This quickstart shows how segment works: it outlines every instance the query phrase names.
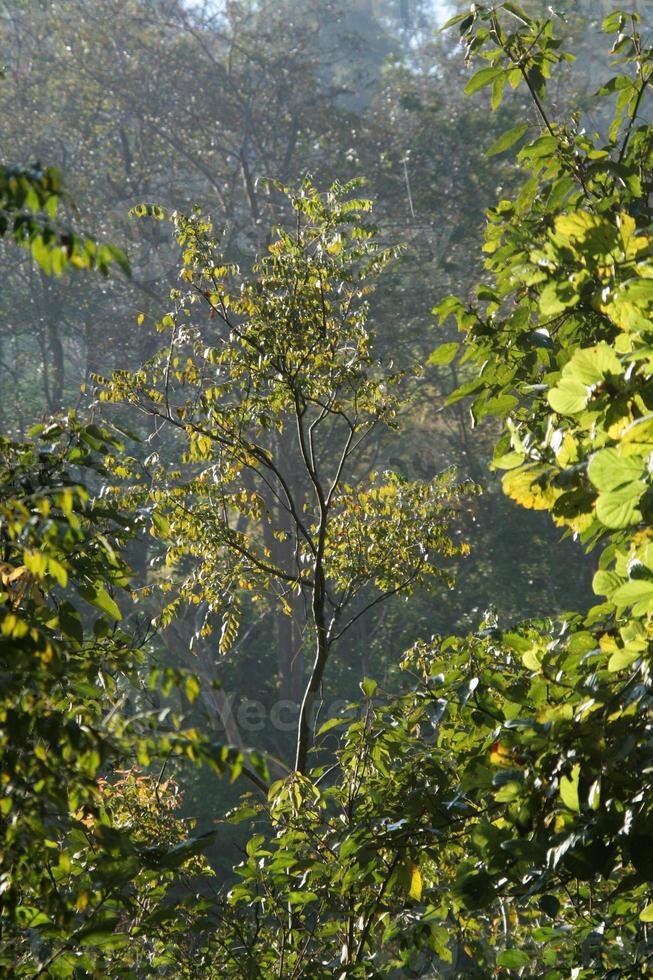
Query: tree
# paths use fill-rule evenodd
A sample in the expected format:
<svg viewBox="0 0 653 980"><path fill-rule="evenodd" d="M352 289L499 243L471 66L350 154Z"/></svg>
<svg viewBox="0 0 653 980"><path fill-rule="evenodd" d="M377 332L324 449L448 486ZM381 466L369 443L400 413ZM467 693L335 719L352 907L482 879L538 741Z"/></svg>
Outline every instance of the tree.
<svg viewBox="0 0 653 980"><path fill-rule="evenodd" d="M0 167L0 237L13 238L13 243L28 251L35 268L39 270L41 282L49 282L60 275L66 268L78 270L96 270L106 277L112 265L117 265L128 277L130 273L128 261L120 249L109 243L101 244L92 237L80 235L69 222L61 218L63 208L74 211L74 205L70 196L64 189L60 175L56 168L28 167L15 165ZM43 364L43 378L46 401L51 411L62 407L64 364L63 349L56 331L50 328L44 347L49 346L52 362L52 372ZM7 369L7 357L0 337L0 369ZM16 401L20 401L20 389L16 385L17 393ZM5 411L0 409L0 418L5 417ZM18 380L14 373L14 383Z"/></svg>
<svg viewBox="0 0 653 980"><path fill-rule="evenodd" d="M647 976L653 954L647 926L653 919L650 644L653 586L650 555L650 341L651 267L649 192L652 128L639 117L652 73L652 51L643 47L636 16L610 15L603 28L617 35L614 54L621 71L601 91L617 97L615 121L604 143L553 117L546 101L545 75L562 54L550 21L536 21L511 2L487 8L477 5L458 21L470 51L480 50L490 62L471 79L468 87L524 82L531 90L544 129L519 151L530 177L515 201L505 200L489 213L486 248L490 277L471 304L454 298L442 304L441 315L456 314L471 361L482 367L459 393L474 396L476 412L493 399L505 421L494 464L505 470L504 489L524 506L543 509L587 545L604 544L595 578L596 593L607 601L557 620L540 619L506 632L491 614L470 638L437 637L410 650L404 662L414 678L414 692L383 707L373 681L365 683L365 713L351 722L344 736L336 775L317 769L309 782L294 775L270 789L271 838L253 838L230 901L255 928L248 935L253 977L280 969L296 976L388 976L393 968L419 975L488 976L523 971L548 977ZM522 128L505 134L504 147L526 134ZM232 949L226 944L225 968L236 972ZM325 738L339 722L324 725Z"/></svg>
<svg viewBox="0 0 653 980"><path fill-rule="evenodd" d="M187 572L171 611L183 600L204 604L203 632L210 631L214 615L221 614L220 651L226 654L236 635L244 601L273 601L299 624L299 645L281 651L280 673L298 677L302 692L293 768L305 773L312 740L312 715L330 657L355 622L379 604L432 579L450 582L451 557L464 551L447 532L463 489L448 471L431 482L408 481L390 472L375 472L373 441L378 429L397 425L402 376L383 367L374 356L366 296L393 253L377 245L374 228L362 221L369 203L351 197L355 185L335 186L322 198L309 182L290 199L297 219L293 232L280 229L250 278L239 277L238 269L225 263L203 219L176 218L185 263L180 276L187 290L173 290L174 309L156 325L170 337L156 357L137 373L117 372L106 386L105 399L132 403L160 423L178 429L185 439L186 478L163 462L151 469L152 488L140 502L154 508L154 530L167 544L167 567Z"/></svg>
<svg viewBox="0 0 653 980"><path fill-rule="evenodd" d="M193 917L203 913L201 900L193 891L193 880L209 869L198 856L212 836L189 837L193 824L178 817L174 782L163 779L167 762L178 757L205 758L219 771L232 762L243 764L238 754L207 745L170 712L167 732L154 734L158 712L150 705L151 688L181 687L192 701L198 681L181 671L168 671L162 684L144 663L150 625L124 621L132 606L129 590L131 571L123 556L135 534L134 519L121 513L105 493L93 493L92 484L109 475L101 459L124 448L111 431L82 421L73 412L33 428L26 443L0 438L0 666L3 681L0 699L0 914L2 918L0 965L13 976L87 976L131 968L179 966L189 960ZM14 167L0 171L1 235L9 232L20 246L28 247L45 274L60 273L69 265L106 272L110 262L126 263L119 249L83 238L57 220L57 207L63 194L57 172ZM133 772L115 772L135 757L144 765L163 759L158 779Z"/></svg>
<svg viewBox="0 0 653 980"><path fill-rule="evenodd" d="M69 265L82 269L95 269L106 276L113 261L128 275L129 267L123 252L111 244L100 245L93 239L83 238L61 222L60 213L62 203L71 204L71 199L64 191L59 173L55 168L28 168L16 165L0 168L0 237L9 234L19 246L29 249L34 260L46 275L59 275Z"/></svg>
<svg viewBox="0 0 653 980"><path fill-rule="evenodd" d="M131 725L123 709L130 696L137 697L142 652L129 632L119 627L122 616L117 600L128 584L128 570L120 553L130 532L129 523L104 501L94 500L72 472L99 465L98 453L116 445L110 434L72 419L44 426L31 445L1 441L0 572L2 587L0 613L0 661L2 672L0 762L3 847L1 865L3 930L0 959L5 969L18 976L50 975L71 976L75 969L99 970L113 951L123 948L130 939L120 928L134 918L133 889L156 890L162 902L174 877L147 854L147 842L131 829L122 830L97 779L137 751L146 758L151 738L146 728Z"/></svg>
<svg viewBox="0 0 653 980"><path fill-rule="evenodd" d="M132 256L133 276L129 285L67 283L65 292L49 279L36 284L26 264L12 268L12 296L20 302L22 318L8 301L13 323L12 342L20 335L20 354L46 323L43 372L47 372L47 353L61 352L58 392L45 391L47 410L77 396L78 386L93 371L137 363L150 351L133 351L133 339L122 328L135 304L155 310L172 285L177 256L162 246L158 221L130 222L129 209L143 200L189 211L200 199L218 223L228 229L230 258L249 265L283 204L282 196L260 195L255 183L261 175L294 182L302 178L311 158L329 181L342 165L344 154L333 149L351 138L352 116L333 103L343 84L333 85L328 73L336 57L343 61L342 48L364 49L355 32L339 25L339 5L289 0L271 7L247 0L224 5L187 5L176 0L132 0L127 4L104 0L96 4L5 4L1 28L11 54L0 91L8 117L7 152L16 159L47 159L57 163L66 174L84 223L95 235L121 244ZM321 43L317 37L322 19L336 27L336 35ZM34 310L25 332L25 308ZM25 371L29 371L35 354L31 348ZM20 117L21 124L9 127L9 119Z"/></svg>
<svg viewBox="0 0 653 980"><path fill-rule="evenodd" d="M612 969L644 976L652 955L646 925L653 916L650 849L650 624L653 611L650 553L650 361L648 353L651 308L650 191L653 132L642 112L653 74L652 54L639 31L639 15L616 12L605 18L603 29L616 37L611 54L618 71L599 89L598 97L616 100L613 118L604 135L588 136L578 118L557 121L546 102L546 83L551 67L566 57L555 37L553 20L536 21L511 3L477 8L457 19L469 53L479 52L489 63L471 78L469 89L492 85L497 102L506 83L527 85L540 118L542 132L520 150L519 159L531 175L518 198L501 202L490 212L485 248L491 281L478 289L475 304L452 300L441 305L442 317L454 312L465 334L468 355L483 368L466 387L477 409L489 400L500 403L506 426L495 450L495 466L506 471L503 490L523 506L543 510L588 547L602 546L593 588L603 600L584 617L569 617L560 627L535 633L535 642L508 641L533 673L527 698L519 697L514 730L508 709L497 751L514 778L514 806L525 813L532 895L550 887L551 880L580 881L572 914L582 914L591 928L577 964L606 977ZM505 134L505 149L526 133L522 127Z"/></svg>

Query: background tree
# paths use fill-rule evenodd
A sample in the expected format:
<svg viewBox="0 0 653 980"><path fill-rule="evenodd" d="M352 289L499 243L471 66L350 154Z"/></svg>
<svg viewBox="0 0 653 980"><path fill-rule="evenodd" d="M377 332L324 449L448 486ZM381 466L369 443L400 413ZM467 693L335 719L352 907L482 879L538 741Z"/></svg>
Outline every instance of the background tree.
<svg viewBox="0 0 653 980"><path fill-rule="evenodd" d="M334 185L324 198L308 183L291 199L297 220L293 233L280 229L248 281L228 265L209 237L210 226L200 219L177 218L179 241L185 251L182 279L188 291L173 290L175 310L159 321L158 330L169 332L169 341L148 365L134 374L115 373L103 397L135 404L161 424L176 427L185 437L190 480L160 460L144 505L155 505L154 524L166 543L169 569L194 559L170 612L183 600L204 604L203 634L210 631L215 613L222 615L220 650L225 654L237 636L241 603L271 597L298 626L298 644L280 651L279 672L282 689L303 690L294 755L296 769L304 773L312 740L313 711L333 649L364 614L393 596L407 594L434 575L447 583L451 574L435 565L438 556L449 558L462 552L447 532L461 489L448 471L426 484L375 470L373 440L380 426L396 426L402 377L384 367L374 353L374 335L367 325L369 293L392 253L377 245L375 229L361 220L370 203L350 197L354 187Z"/></svg>
<svg viewBox="0 0 653 980"><path fill-rule="evenodd" d="M531 110L520 93L496 122L489 120L481 99L465 100L460 87L465 65L448 36L433 39L433 10L425 4L388 4L241 3L201 5L106 0L100 4L6 4L5 28L11 57L1 92L6 101L6 145L16 159L46 158L64 166L86 227L124 245L133 260L131 285L75 279L64 288L33 276L25 264L13 269L4 297L6 384L27 425L48 404L77 401L79 382L113 367L138 365L152 350L150 335L132 330L134 308L154 317L166 302L178 262L161 223L150 217L137 223L127 217L130 206L153 202L188 213L197 201L218 227L227 227L226 258L249 268L275 222L293 221L282 195L263 193L256 178L272 176L294 186L310 171L319 187L365 173L385 242L406 241L407 248L372 299L380 346L400 366L422 366L431 346L424 328L435 300L470 281L485 208L492 202L497 185L508 186L512 165L506 156L483 157L499 132ZM360 676L367 647L381 657L397 634L431 629L434 614L439 629L469 628L467 595L480 610L493 600L515 618L521 613L507 586L515 563L528 582L533 611L541 598L563 607L571 589L588 582L579 561L567 582L547 563L551 532L545 520L510 509L494 484L476 504L477 519L468 526L479 561L466 566L460 581L461 595L435 611L427 594L387 614L372 633L363 623L346 671ZM379 466L391 466L409 478L427 478L454 463L466 477L477 480L490 450L491 417L481 426L472 422L463 404L433 416L427 407L455 387L461 367L456 362L429 366L402 439L384 438L379 447ZM269 648L255 628L248 642L264 656ZM270 616L275 634L285 638L290 621ZM190 623L181 627L180 644L186 650L194 628ZM502 554L501 573L488 574L491 559ZM20 105L21 127L12 126L15 105ZM531 542L528 552L518 546L525 534ZM31 383L38 363L40 385ZM6 423L17 422L13 408Z"/></svg>

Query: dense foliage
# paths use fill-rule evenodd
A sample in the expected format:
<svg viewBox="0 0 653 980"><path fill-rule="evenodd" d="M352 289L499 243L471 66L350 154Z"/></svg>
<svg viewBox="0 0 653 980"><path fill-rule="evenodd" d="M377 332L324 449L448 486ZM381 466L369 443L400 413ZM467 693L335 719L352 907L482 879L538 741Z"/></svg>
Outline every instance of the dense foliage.
<svg viewBox="0 0 653 980"><path fill-rule="evenodd" d="M106 951L123 950L130 942L129 932L140 927L157 907L175 876L153 855L152 846L161 847L161 823L152 835L142 823L124 826L97 777L139 756L148 761L148 727L130 710L140 685L136 675L143 660L143 642L121 628L120 593L124 597L130 574L122 556L131 524L101 500L94 500L75 474L95 465L113 438L96 426L84 426L73 419L45 427L31 444L2 443L2 605L0 613L0 657L2 664L2 803L3 848L1 866L3 924L0 959L7 974L69 976L79 967L91 975L103 973ZM134 888L151 894L147 904L135 903ZM129 793L121 794L118 810L129 807Z"/></svg>
<svg viewBox="0 0 653 980"><path fill-rule="evenodd" d="M412 479L385 458L403 449L397 434L424 409L418 348L405 333L392 364L387 339L374 329L394 288L383 285L402 264L401 250L386 246L355 183L332 183L324 194L305 178L293 192L275 181L248 182L249 150L237 158L250 208L257 204L257 258L234 255L230 232L216 239L210 219L137 203L136 212L148 222L170 217L183 260L162 314L140 313L137 321L164 340L141 365L95 375L101 424L70 412L0 444L0 661L1 964L10 976L344 978L535 976L549 979L648 976L653 958L653 823L651 455L653 451L651 188L652 127L644 118L653 60L638 14L610 11L604 21L614 72L595 95L599 134L551 107L550 82L573 59L558 37L557 16L507 3L473 6L452 19L469 61L483 61L465 85L469 96L490 88L492 108L511 128L494 134L489 156L502 158L509 185L486 217L482 282L466 296L445 298L436 308L442 325L454 320L463 338L447 335L429 359L436 373L450 368L457 386L447 399L454 411L494 420L486 435L507 498L544 516L589 554L597 604L565 612L540 603L537 617L507 623L491 608L468 636L439 631L432 605L425 639L401 628L377 664L363 653L359 697L344 672L359 624L407 605L435 603L454 579L472 521L484 512L448 468ZM28 247L45 275L122 263L122 254L58 225L59 178L52 170L4 170L2 232ZM256 745L224 686L242 658L250 690L292 716L284 739L264 727ZM184 802L180 786L205 788L225 773L250 788L212 814ZM274 621L276 666L260 677L248 665L248 639ZM534 123L503 117L503 99L513 90L531 99ZM519 179L503 157L519 143ZM309 136L311 121L303 120L290 143ZM241 856L231 863L226 850L236 839ZM414 207L405 157L401 172Z"/></svg>

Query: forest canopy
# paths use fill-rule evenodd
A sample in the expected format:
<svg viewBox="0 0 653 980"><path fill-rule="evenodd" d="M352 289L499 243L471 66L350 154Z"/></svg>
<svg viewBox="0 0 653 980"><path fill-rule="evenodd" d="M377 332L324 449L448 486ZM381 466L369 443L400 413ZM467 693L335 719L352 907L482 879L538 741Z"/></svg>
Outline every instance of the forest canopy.
<svg viewBox="0 0 653 980"><path fill-rule="evenodd" d="M646 977L653 961L653 691L651 677L653 574L652 154L650 12L604 3L451 4L447 24L428 2L292 0L186 4L178 0L29 2L2 3L5 154L0 173L0 233L4 280L0 334L0 828L0 965L7 976L267 978Z"/></svg>

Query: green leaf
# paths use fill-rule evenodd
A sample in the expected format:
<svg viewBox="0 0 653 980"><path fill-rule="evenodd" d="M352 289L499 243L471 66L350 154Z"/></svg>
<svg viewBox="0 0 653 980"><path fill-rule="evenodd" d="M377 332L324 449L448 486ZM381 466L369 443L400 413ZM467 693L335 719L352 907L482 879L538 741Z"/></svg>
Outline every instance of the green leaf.
<svg viewBox="0 0 653 980"><path fill-rule="evenodd" d="M615 672L630 667L634 661L639 657L639 652L626 649L622 649L612 654L608 663L608 671Z"/></svg>
<svg viewBox="0 0 653 980"><path fill-rule="evenodd" d="M315 892L307 890L305 891L293 891L289 892L287 898L289 905L296 907L302 907L314 901L318 901L319 897Z"/></svg>
<svg viewBox="0 0 653 980"><path fill-rule="evenodd" d="M522 656L522 661L527 670L537 673L541 672L541 663L538 654L537 649L533 648L524 652Z"/></svg>
<svg viewBox="0 0 653 980"><path fill-rule="evenodd" d="M496 67L484 67L474 74L465 87L464 92L468 96L473 94L491 83L503 73L503 69Z"/></svg>
<svg viewBox="0 0 653 980"><path fill-rule="evenodd" d="M466 20L469 16L468 11L460 14L453 16L445 22L441 29L443 31L444 31Z"/></svg>
<svg viewBox="0 0 653 980"><path fill-rule="evenodd" d="M509 149L523 137L529 128L529 124L525 123L516 126L503 133L491 146L486 153L486 157L491 157L499 154Z"/></svg>
<svg viewBox="0 0 653 980"><path fill-rule="evenodd" d="M502 635L502 644L510 649L517 651L515 652L523 653L530 649L531 643L527 638L515 633L507 632ZM539 661L536 669L539 669Z"/></svg>
<svg viewBox="0 0 653 980"><path fill-rule="evenodd" d="M87 601L109 615L114 620L119 621L123 618L118 606L103 586L99 583L95 583L91 585L78 586L78 590L81 596Z"/></svg>
<svg viewBox="0 0 653 980"><path fill-rule="evenodd" d="M518 156L520 160L538 160L544 158L550 158L558 150L558 142L555 136L544 135L529 143L520 150ZM521 76L517 69L519 79Z"/></svg>
<svg viewBox="0 0 653 980"><path fill-rule="evenodd" d="M496 457L491 464L491 469L502 470L509 470L514 469L524 464L524 454L516 452L509 452Z"/></svg>
<svg viewBox="0 0 653 980"><path fill-rule="evenodd" d="M477 399L473 406L473 413L478 421L486 417L500 415L505 416L518 404L518 400L515 396L508 394L504 394L484 400L479 404Z"/></svg>
<svg viewBox="0 0 653 980"><path fill-rule="evenodd" d="M562 776L560 780L560 796L564 804L571 810L580 813L579 792L580 763L575 763L569 776Z"/></svg>
<svg viewBox="0 0 653 980"><path fill-rule="evenodd" d="M623 367L618 357L612 348L605 341L594 346L576 351L568 364L564 367L564 372L589 386L594 384L612 375L623 375Z"/></svg>
<svg viewBox="0 0 653 980"><path fill-rule="evenodd" d="M511 14L525 26L532 26L534 22L525 12L521 7L514 3L510 2L504 2L502 6L504 10Z"/></svg>
<svg viewBox="0 0 653 980"><path fill-rule="evenodd" d="M454 358L460 346L459 342L444 343L434 350L428 359L428 363L432 365L448 365Z"/></svg>
<svg viewBox="0 0 653 980"><path fill-rule="evenodd" d="M642 478L646 465L645 461L640 456L633 456L623 457L616 448L606 448L594 454L591 459L588 466L588 477L596 488L601 491L612 491L626 484L638 481Z"/></svg>
<svg viewBox="0 0 653 980"><path fill-rule="evenodd" d="M614 302L627 302L642 307L644 313L653 303L653 280L649 278L632 278L624 283L619 289Z"/></svg>
<svg viewBox="0 0 653 980"><path fill-rule="evenodd" d="M364 695L367 699L371 699L376 692L378 686L376 681L370 678L364 678L360 683L360 687Z"/></svg>
<svg viewBox="0 0 653 980"><path fill-rule="evenodd" d="M47 560L48 571L62 588L66 587L68 580L68 571L66 567L53 557L49 556Z"/></svg>
<svg viewBox="0 0 653 980"><path fill-rule="evenodd" d="M647 922L653 922L653 903L644 907L640 913L639 916L640 921Z"/></svg>
<svg viewBox="0 0 653 980"><path fill-rule="evenodd" d="M483 908L493 900L495 893L494 883L490 875L484 871L480 871L467 875L460 884L461 897L462 897L466 907L473 910Z"/></svg>
<svg viewBox="0 0 653 980"><path fill-rule="evenodd" d="M315 735L318 736L325 734L336 727L341 726L350 722L352 718L331 718L326 721L319 729Z"/></svg>
<svg viewBox="0 0 653 980"><path fill-rule="evenodd" d="M504 493L523 507L536 510L547 510L552 507L560 493L548 485L549 469L544 467L527 463L525 466L512 469L505 474L502 480L502 485Z"/></svg>
<svg viewBox="0 0 653 980"><path fill-rule="evenodd" d="M588 793L588 803L592 810L597 811L600 805L601 791L601 781L599 778L592 783Z"/></svg>
<svg viewBox="0 0 653 980"><path fill-rule="evenodd" d="M559 383L549 391L548 402L552 409L562 415L574 415L585 409L597 386L607 378L623 374L623 367L615 352L604 341L593 347L577 350L564 368Z"/></svg>
<svg viewBox="0 0 653 980"><path fill-rule="evenodd" d="M590 393L587 385L576 378L563 378L548 394L548 402L552 409L560 415L573 415L582 411L586 408Z"/></svg>
<svg viewBox="0 0 653 980"><path fill-rule="evenodd" d="M499 108L502 102L504 91L509 77L505 74L493 80L492 87L491 107L493 111Z"/></svg>
<svg viewBox="0 0 653 980"><path fill-rule="evenodd" d="M499 788L495 794L495 798L497 802L509 803L512 802L520 797L522 792L522 784L515 780L510 780Z"/></svg>
<svg viewBox="0 0 653 980"><path fill-rule="evenodd" d="M598 519L605 527L616 530L630 527L642 521L642 515L638 506L641 499L647 488L641 480L627 485L617 490L600 494L596 502L596 515Z"/></svg>
<svg viewBox="0 0 653 980"><path fill-rule="evenodd" d="M550 894L546 894L541 896L538 902L538 905L543 912L551 918L555 918L558 914L562 904L556 896Z"/></svg>
<svg viewBox="0 0 653 980"><path fill-rule="evenodd" d="M555 221L555 227L554 240L564 243L571 242L582 244L587 242L594 249L608 252L612 246L616 235L616 227L608 220L586 211L579 210L565 215L558 216Z"/></svg>
<svg viewBox="0 0 653 980"><path fill-rule="evenodd" d="M444 402L447 407L454 404L483 387L484 383L483 379L477 378L463 384L453 391Z"/></svg>
<svg viewBox="0 0 653 980"><path fill-rule="evenodd" d="M129 935L125 933L117 933L99 929L86 932L77 940L81 946L92 946L107 951L120 949L125 947L131 941Z"/></svg>
<svg viewBox="0 0 653 980"><path fill-rule="evenodd" d="M623 582L623 578L619 576L615 573L607 570L599 570L594 574L592 585L594 592L598 595L603 595L611 598L615 592Z"/></svg>
<svg viewBox="0 0 653 980"><path fill-rule="evenodd" d="M634 420L623 432L621 436L621 445L628 445L633 444L645 447L649 453L653 448L653 415L648 415L641 418Z"/></svg>
<svg viewBox="0 0 653 980"><path fill-rule="evenodd" d="M59 607L59 623L62 633L70 638L77 644L83 643L83 629L81 617L77 609L69 601L63 600Z"/></svg>
<svg viewBox="0 0 653 980"><path fill-rule="evenodd" d="M618 588L611 596L613 602L619 607L633 606L633 612L642 613L646 613L653 612L653 581L649 581L640 579L635 579L627 582Z"/></svg>
<svg viewBox="0 0 653 980"><path fill-rule="evenodd" d="M119 923L119 918L115 915L111 915L102 917L97 921L77 931L76 936L76 941L83 946L88 938L91 943L95 943L96 939L112 935L115 931Z"/></svg>
<svg viewBox="0 0 653 980"><path fill-rule="evenodd" d="M47 915L40 911L36 907L21 905L15 907L14 913L18 922L24 927L31 928L37 928L44 925L51 925L50 921Z"/></svg>
<svg viewBox="0 0 653 980"><path fill-rule="evenodd" d="M528 965L530 961L529 955L523 951L515 949L508 949L499 953L496 961L498 966L504 967L510 969L518 969Z"/></svg>
<svg viewBox="0 0 653 980"><path fill-rule="evenodd" d="M448 316L457 314L463 309L463 305L458 297L449 295L432 309L433 315L437 316L440 323L444 322Z"/></svg>
<svg viewBox="0 0 653 980"><path fill-rule="evenodd" d="M579 288L568 280L559 281L555 280L546 285L540 294L539 305L542 315L546 317L554 317L575 306L579 303L581 296Z"/></svg>
<svg viewBox="0 0 653 980"><path fill-rule="evenodd" d="M622 31L626 16L623 11L616 11L606 16L602 23L602 31L606 33L614 33Z"/></svg>

